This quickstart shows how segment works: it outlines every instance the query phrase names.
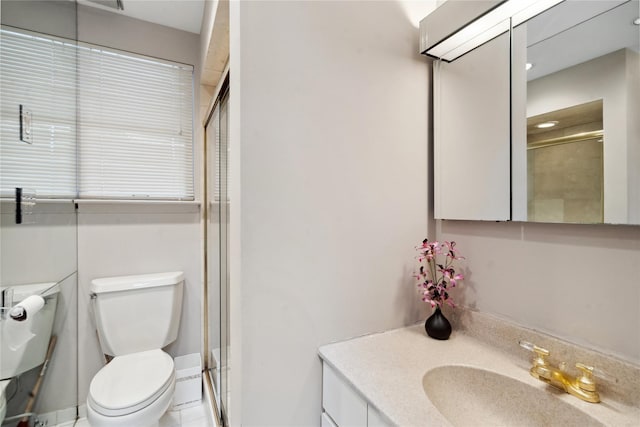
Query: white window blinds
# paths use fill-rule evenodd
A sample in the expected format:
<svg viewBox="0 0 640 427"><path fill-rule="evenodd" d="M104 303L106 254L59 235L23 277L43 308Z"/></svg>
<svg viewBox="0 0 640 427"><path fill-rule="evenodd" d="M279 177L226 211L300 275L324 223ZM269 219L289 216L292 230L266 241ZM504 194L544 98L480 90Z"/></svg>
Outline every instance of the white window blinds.
<svg viewBox="0 0 640 427"><path fill-rule="evenodd" d="M0 188L2 197L13 197L15 186L35 190L38 197L194 200L193 151L193 67L89 45L11 29L3 27L0 34L1 115L0 120ZM32 114L32 144L20 141L20 105Z"/></svg>
<svg viewBox="0 0 640 427"><path fill-rule="evenodd" d="M0 32L0 176L1 197L12 197L17 187L35 190L38 197L56 197L71 198L76 196L76 52L75 43L2 28ZM31 114L31 144L20 141L20 105Z"/></svg>
<svg viewBox="0 0 640 427"><path fill-rule="evenodd" d="M228 178L228 154L229 150L228 141L228 87L224 87L207 125L207 136L209 139L208 144L214 145L215 166L215 170L210 180L214 182L213 191L213 200L217 202L224 200L229 201L229 195L228 191L229 187Z"/></svg>
<svg viewBox="0 0 640 427"><path fill-rule="evenodd" d="M193 104L192 67L80 44L78 49L79 167L79 197L84 198L120 198L194 200L193 172L192 113Z"/></svg>

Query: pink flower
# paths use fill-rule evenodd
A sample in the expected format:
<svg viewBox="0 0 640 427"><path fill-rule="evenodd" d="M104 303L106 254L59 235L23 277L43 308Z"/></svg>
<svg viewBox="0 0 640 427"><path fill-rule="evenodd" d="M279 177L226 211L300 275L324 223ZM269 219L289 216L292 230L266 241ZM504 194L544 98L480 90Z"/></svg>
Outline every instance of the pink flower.
<svg viewBox="0 0 640 427"><path fill-rule="evenodd" d="M446 248L446 256L452 259L456 260L460 259L464 259L465 258L458 255L459 251L455 248L456 244L454 241L449 242L445 240L444 245Z"/></svg>
<svg viewBox="0 0 640 427"><path fill-rule="evenodd" d="M456 243L453 241L445 241L441 243L437 241L431 241L424 239L421 245L415 247L419 252L418 261L420 265L419 273L413 275L418 281L418 287L422 296L422 300L429 303L432 307L436 306L441 306L445 303L455 308L455 306L448 292L448 288L456 287L465 277L461 274L456 272L455 262L464 259L455 247Z"/></svg>

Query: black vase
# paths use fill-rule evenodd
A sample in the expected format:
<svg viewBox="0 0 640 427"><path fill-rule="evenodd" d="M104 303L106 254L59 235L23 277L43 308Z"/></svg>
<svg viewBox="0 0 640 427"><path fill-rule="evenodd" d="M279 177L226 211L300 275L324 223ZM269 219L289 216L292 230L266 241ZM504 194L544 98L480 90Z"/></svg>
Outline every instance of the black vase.
<svg viewBox="0 0 640 427"><path fill-rule="evenodd" d="M442 340L446 340L449 338L452 331L452 328L450 323L442 313L439 307L437 307L434 313L426 320L425 325L425 330L429 336L435 339Z"/></svg>

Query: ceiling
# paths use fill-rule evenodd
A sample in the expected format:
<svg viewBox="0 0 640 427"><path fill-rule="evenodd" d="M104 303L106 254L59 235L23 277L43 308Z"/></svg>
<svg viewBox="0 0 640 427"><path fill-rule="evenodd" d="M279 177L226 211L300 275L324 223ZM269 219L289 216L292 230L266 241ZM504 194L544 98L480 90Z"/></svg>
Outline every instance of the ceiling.
<svg viewBox="0 0 640 427"><path fill-rule="evenodd" d="M98 4L90 0L79 0L77 3L106 10L126 16L198 34L200 33L204 8L205 0L122 0L124 7L124 11L115 9L115 0L103 2L105 3L112 3L114 7L110 7Z"/></svg>

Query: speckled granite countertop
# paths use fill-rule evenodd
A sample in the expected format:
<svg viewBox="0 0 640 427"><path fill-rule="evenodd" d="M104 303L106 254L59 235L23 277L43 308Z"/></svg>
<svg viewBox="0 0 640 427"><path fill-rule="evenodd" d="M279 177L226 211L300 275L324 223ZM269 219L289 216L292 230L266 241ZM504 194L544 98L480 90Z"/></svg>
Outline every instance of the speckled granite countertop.
<svg viewBox="0 0 640 427"><path fill-rule="evenodd" d="M553 393L560 399L586 413L606 425L615 426L640 426L640 367L602 355L480 313L469 312L454 320L454 331L448 341L440 341L429 338L421 324L323 346L319 349L320 357L331 366L369 402L394 424L401 426L449 426L449 422L444 418L427 397L423 388L423 378L430 369L446 365L463 365L495 372L546 391L550 387L528 375L531 354L518 346L518 340L523 339L547 347L554 355L554 350L561 356L570 356L566 359L570 364L579 361L600 367L619 379L616 384L603 384L600 388L602 403L594 404L584 402L566 393ZM460 409L464 411L464 402L460 402ZM493 390L483 390L485 394Z"/></svg>

